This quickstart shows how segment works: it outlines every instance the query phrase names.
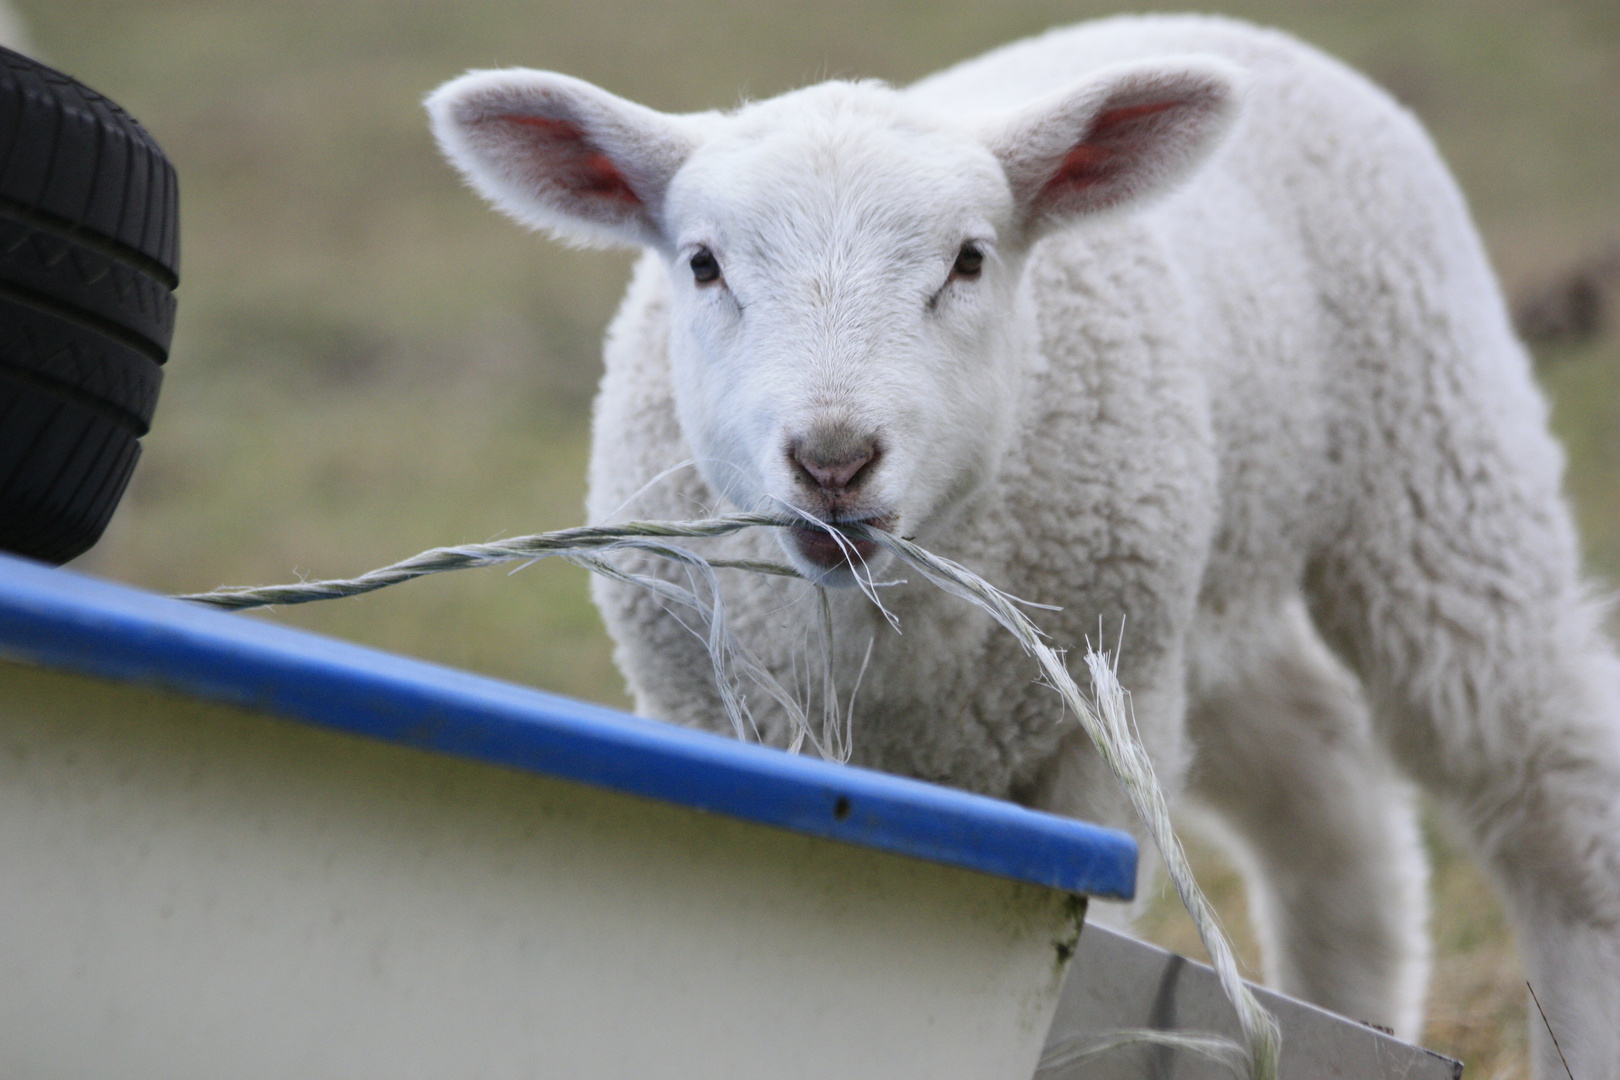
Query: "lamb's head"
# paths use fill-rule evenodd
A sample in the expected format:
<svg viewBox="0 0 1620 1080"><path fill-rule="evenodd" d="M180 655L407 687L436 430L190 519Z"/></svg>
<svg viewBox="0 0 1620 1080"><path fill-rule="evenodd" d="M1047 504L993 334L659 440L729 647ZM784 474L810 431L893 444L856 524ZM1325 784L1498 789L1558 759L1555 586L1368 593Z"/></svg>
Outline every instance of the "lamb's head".
<svg viewBox="0 0 1620 1080"><path fill-rule="evenodd" d="M926 535L985 483L1008 445L1028 364L1016 314L1019 276L1029 248L1051 228L1119 206L1172 183L1202 157L1232 113L1232 70L1215 60L1191 58L1110 68L1065 91L1008 114L941 115L878 83L827 83L723 114L665 115L565 76L521 70L471 73L437 90L427 102L442 148L479 191L517 219L578 243L648 245L663 257L671 279L669 355L677 415L700 469L713 487L739 508L802 514L807 527L783 533L787 554L800 569L834 585L852 582L849 556L874 554L813 526L815 521L859 522Z"/></svg>

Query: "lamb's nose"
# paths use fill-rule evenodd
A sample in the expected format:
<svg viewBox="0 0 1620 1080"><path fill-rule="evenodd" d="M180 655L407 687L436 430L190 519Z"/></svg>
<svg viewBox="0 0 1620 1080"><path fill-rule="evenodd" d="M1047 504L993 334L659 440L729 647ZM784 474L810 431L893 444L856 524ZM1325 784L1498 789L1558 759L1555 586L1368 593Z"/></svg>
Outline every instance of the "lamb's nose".
<svg viewBox="0 0 1620 1080"><path fill-rule="evenodd" d="M836 495L856 485L862 473L878 457L878 447L873 439L862 442L834 447L815 446L805 442L796 442L790 449L790 458L803 474L801 478L828 494Z"/></svg>

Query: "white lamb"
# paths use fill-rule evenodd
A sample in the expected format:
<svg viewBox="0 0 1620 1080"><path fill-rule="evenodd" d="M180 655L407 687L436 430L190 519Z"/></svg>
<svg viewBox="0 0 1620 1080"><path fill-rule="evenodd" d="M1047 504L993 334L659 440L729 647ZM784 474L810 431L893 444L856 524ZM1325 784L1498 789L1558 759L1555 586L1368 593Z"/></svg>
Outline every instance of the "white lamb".
<svg viewBox="0 0 1620 1080"><path fill-rule="evenodd" d="M647 247L608 339L591 470L590 515L602 520L635 496L635 516L691 517L727 505L870 523L911 536L1025 599L1062 607L1040 619L1059 644L1124 627L1120 675L1162 780L1220 815L1247 870L1271 983L1342 1013L1418 1035L1427 973L1425 861L1405 774L1450 811L1507 897L1535 988L1577 1080L1620 1079L1620 668L1579 578L1576 536L1560 489L1561 455L1461 196L1416 120L1360 76L1284 35L1213 17L1146 17L1094 22L1013 45L900 90L874 83L829 82L724 113L666 116L562 75L517 70L469 73L428 99L440 144L478 190L515 218L574 242ZM854 721L856 762L1125 827L1133 823L1116 786L1010 638L955 599L918 582L881 592L904 632L896 635L858 589L833 590L838 672L848 687L872 642ZM693 726L724 723L705 647L644 590L608 583L596 592L641 712ZM804 584L731 574L725 588L734 632L785 681L804 652ZM853 583L849 558L882 561L809 528L734 538L726 553L788 559L833 586ZM1564 1074L1538 1020L1532 1029L1540 1077Z"/></svg>

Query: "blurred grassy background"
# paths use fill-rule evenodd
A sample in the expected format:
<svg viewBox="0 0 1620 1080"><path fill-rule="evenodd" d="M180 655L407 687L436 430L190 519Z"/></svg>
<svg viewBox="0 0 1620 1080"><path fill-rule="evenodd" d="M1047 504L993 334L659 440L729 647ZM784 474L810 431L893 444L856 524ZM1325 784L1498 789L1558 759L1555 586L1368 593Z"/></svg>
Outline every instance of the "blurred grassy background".
<svg viewBox="0 0 1620 1080"><path fill-rule="evenodd" d="M724 106L837 74L905 80L1043 27L1127 8L1117 2L772 0L431 3L391 0L17 0L43 57L120 101L152 130L179 167L184 218L180 324L160 409L135 481L103 541L78 567L164 592L358 572L430 546L545 530L580 522L587 423L601 331L623 286L627 257L569 251L522 233L461 188L433 150L418 104L425 91L466 68L517 64L566 70L664 110ZM1365 69L1423 116L1461 179L1510 293L1544 280L1620 238L1620 6L1613 1L1373 0L1341 3L1244 0L1212 9L1284 27ZM613 704L625 700L580 570L543 564L510 579L496 570L431 580L361 600L277 612L275 619ZM1437 838L1436 927L1440 950L1429 1043L1468 1059L1473 1078L1523 1075L1522 986L1498 909L1477 876ZM1620 336L1545 350L1542 371L1573 459L1568 487L1579 505L1595 573L1620 580ZM1206 848L1202 856L1230 923L1242 933L1241 888ZM1198 954L1172 901L1160 901L1147 921L1152 936Z"/></svg>

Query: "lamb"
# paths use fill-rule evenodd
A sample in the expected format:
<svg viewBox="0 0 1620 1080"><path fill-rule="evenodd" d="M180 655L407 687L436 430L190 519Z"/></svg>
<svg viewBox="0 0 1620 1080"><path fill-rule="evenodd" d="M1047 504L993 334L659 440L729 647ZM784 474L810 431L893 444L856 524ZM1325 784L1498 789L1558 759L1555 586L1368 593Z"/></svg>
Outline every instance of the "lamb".
<svg viewBox="0 0 1620 1080"><path fill-rule="evenodd" d="M1620 1080L1620 666L1580 575L1577 537L1560 491L1562 456L1461 195L1417 121L1361 76L1285 35L1220 18L1159 16L1095 21L1011 45L903 88L833 81L722 113L663 115L566 76L519 70L468 73L427 101L440 146L479 192L521 222L575 243L645 247L612 329L596 411L588 514L602 521L633 500L638 517L688 517L725 507L799 514L805 527L728 539L725 556L782 559L831 588L834 666L845 686L865 667L854 717L855 762L1129 828L1129 810L1092 750L1006 636L952 598L916 582L880 590L902 634L855 584L886 575L880 551L832 539L816 522L864 522L914 538L1028 600L1059 607L1038 620L1060 644L1120 633L1119 673L1162 782L1225 822L1248 878L1270 983L1341 1013L1417 1036L1427 975L1426 875L1411 782L1449 812L1508 900L1531 980L1577 1080ZM704 646L645 590L599 581L595 592L640 713L710 727L724 717ZM805 645L804 584L735 574L724 585L733 632L787 681ZM1538 1018L1531 1030L1538 1076L1564 1075ZM785 739L785 719L761 711L767 738Z"/></svg>

